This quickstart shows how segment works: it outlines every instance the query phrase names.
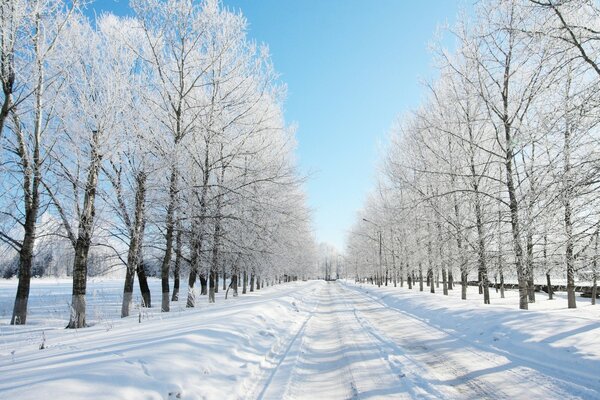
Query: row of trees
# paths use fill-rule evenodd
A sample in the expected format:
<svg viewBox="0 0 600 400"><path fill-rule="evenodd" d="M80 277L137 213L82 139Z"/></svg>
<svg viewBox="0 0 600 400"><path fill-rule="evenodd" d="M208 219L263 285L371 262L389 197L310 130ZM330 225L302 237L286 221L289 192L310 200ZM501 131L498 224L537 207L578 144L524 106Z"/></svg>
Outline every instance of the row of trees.
<svg viewBox="0 0 600 400"><path fill-rule="evenodd" d="M39 239L52 235L71 245L73 288L69 328L86 326L86 286L90 254L111 254L109 263L125 268L122 316L129 315L135 276L139 279L145 306L151 306L145 264L158 263L162 282L161 311L169 311L171 301L179 300L180 278L188 282L187 305L192 308L196 302L194 286L199 278L202 292L214 303L218 280L228 278L235 297L239 285L245 288L302 277L314 263L314 244L300 178L294 164L294 131L284 123L282 105L285 90L272 67L267 49L246 38L246 21L241 14L225 9L218 0L208 0L198 3L185 0L132 0L133 17L123 18L104 14L92 22L83 14L78 0L2 0L0 8L0 73L3 91L0 125L1 154L0 233L5 252L18 254L18 286L11 324L25 324L31 274Z"/></svg>
<svg viewBox="0 0 600 400"><path fill-rule="evenodd" d="M600 71L597 61L600 57L600 8L593 0L485 0L477 3L472 16L465 13L451 33L456 40L455 51L437 50L434 54L440 77L427 86L428 93L419 108L402 117L392 132L378 178L377 190L370 196L349 238L347 253L357 275L381 282L388 274L402 283L406 277L410 288L418 280L422 291L424 275L434 292L434 282L441 274L444 294L448 293L457 274L462 285L462 298L466 299L469 274L475 272L486 304L490 302L488 284L493 276L502 288L506 279L518 282L520 309L528 309L528 302L535 302L534 279L543 273L551 292L551 276L566 277L569 308L575 308L575 282L578 276L593 282L595 292L598 268L600 220L598 140Z"/></svg>

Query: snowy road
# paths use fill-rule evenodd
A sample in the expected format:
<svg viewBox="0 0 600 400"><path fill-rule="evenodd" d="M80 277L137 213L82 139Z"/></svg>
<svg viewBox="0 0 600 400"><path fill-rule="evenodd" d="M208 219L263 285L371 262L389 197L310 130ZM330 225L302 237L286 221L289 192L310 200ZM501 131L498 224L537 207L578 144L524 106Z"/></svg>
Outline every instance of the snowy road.
<svg viewBox="0 0 600 400"><path fill-rule="evenodd" d="M225 301L221 292L215 305L202 300L196 309L186 309L184 301L174 305L173 312L166 314L155 308L125 319L118 318L118 289L115 282L92 283L97 314L104 318L92 320L94 326L80 330L63 330L67 316L60 312L70 293L67 283L35 282L32 324L18 327L0 323L0 399L36 400L42 398L79 399L157 399L207 400L302 399L523 399L527 398L564 399L600 399L600 318L598 306L583 305L575 310L561 309L558 302L537 302L538 311L520 312L512 303L483 306L476 297L462 302L455 293L447 297L403 288L363 286L345 282L307 281L277 285ZM42 318L46 309L58 310L48 319Z"/></svg>
<svg viewBox="0 0 600 400"><path fill-rule="evenodd" d="M388 398L459 399L550 398L598 398L598 391L576 381L592 377L578 376L574 371L546 370L541 362L518 362L518 355L502 354L493 348L488 349L446 330L432 326L418 316L393 308L358 288L340 283L328 283L316 295L316 306L278 354L273 354L273 367L266 370L258 384L257 399L302 399L306 398L333 399L371 399Z"/></svg>

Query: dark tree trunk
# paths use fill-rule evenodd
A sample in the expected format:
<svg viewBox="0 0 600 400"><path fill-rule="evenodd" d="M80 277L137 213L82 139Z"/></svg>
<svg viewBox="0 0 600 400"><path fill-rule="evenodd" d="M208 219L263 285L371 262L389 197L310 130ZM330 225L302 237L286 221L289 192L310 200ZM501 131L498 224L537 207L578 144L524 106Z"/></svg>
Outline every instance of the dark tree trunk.
<svg viewBox="0 0 600 400"><path fill-rule="evenodd" d="M142 307L149 308L151 307L151 295L149 287L145 270L145 266L143 261L141 258L137 266L137 271L138 281L142 297Z"/></svg>
<svg viewBox="0 0 600 400"><path fill-rule="evenodd" d="M84 197L83 206L79 218L78 235L75 244L75 252L73 266L73 284L71 310L70 320L67 328L73 329L86 327L86 305L87 267L88 255L91 244L92 230L95 214L95 199L99 172L101 160L101 155L97 153L99 138L99 132L93 131L93 146L88 174L84 192Z"/></svg>
<svg viewBox="0 0 600 400"><path fill-rule="evenodd" d="M214 289L215 293L218 293L219 289L219 284L218 286L219 280L219 275L218 271L216 271L214 272L215 276L215 284Z"/></svg>
<svg viewBox="0 0 600 400"><path fill-rule="evenodd" d="M19 254L19 278L14 306L11 321L11 325L21 325L26 324L28 298L30 289L31 273L33 257L33 250L35 239L35 220L32 226L27 227Z"/></svg>
<svg viewBox="0 0 600 400"><path fill-rule="evenodd" d="M251 273L250 276L250 292L252 292L254 291L255 277L254 273Z"/></svg>
<svg viewBox="0 0 600 400"><path fill-rule="evenodd" d="M467 273L466 268L462 270L461 271L461 299L466 301L467 297L468 279L468 271Z"/></svg>
<svg viewBox="0 0 600 400"><path fill-rule="evenodd" d="M553 290L551 282L551 277L549 272L547 272L546 275L547 280L547 284L549 300L552 300L553 298Z"/></svg>
<svg viewBox="0 0 600 400"><path fill-rule="evenodd" d="M23 226L24 234L22 242L20 243L18 272L19 278L11 321L11 325L26 325L28 300L30 290L31 272L33 261L36 236L36 226L40 206L41 162L39 137L41 133L41 111L39 111L36 120L35 134L36 138L33 150L33 159L30 161L26 144L19 126L15 129L19 132L19 153L23 170L23 195L25 215L25 220ZM0 118L0 138L1 138L4 121L12 107L11 102L12 87L14 82L14 71L12 71L12 60L3 60L8 63L9 72L8 80L3 83L3 90L5 98ZM39 110L41 107L41 82L39 82L38 91L36 98ZM18 118L16 118L16 124L19 124Z"/></svg>
<svg viewBox="0 0 600 400"><path fill-rule="evenodd" d="M526 269L527 277L528 303L535 303L535 293L534 278L533 255L533 235L528 232L527 235L526 251L527 253L527 264Z"/></svg>
<svg viewBox="0 0 600 400"><path fill-rule="evenodd" d="M430 283L430 293L435 293L434 273L434 272L431 268L428 270L428 274Z"/></svg>
<svg viewBox="0 0 600 400"><path fill-rule="evenodd" d="M453 290L454 286L453 276L452 269L451 267L448 271L448 290Z"/></svg>
<svg viewBox="0 0 600 400"><path fill-rule="evenodd" d="M256 289L257 291L261 289L261 281L259 276L257 276L256 279Z"/></svg>
<svg viewBox="0 0 600 400"><path fill-rule="evenodd" d="M231 278L231 282L230 285L232 289L233 293L233 297L237 297L238 295L238 275L237 270L232 274Z"/></svg>
<svg viewBox="0 0 600 400"><path fill-rule="evenodd" d="M243 283L242 294L246 294L247 293L248 275L246 270L244 270L243 275Z"/></svg>
<svg viewBox="0 0 600 400"><path fill-rule="evenodd" d="M22 325L26 324L28 299L30 289L31 273L36 231L36 223L39 206L39 200L34 200L29 204L26 216L26 221L24 227L25 233L19 253L19 278L11 322L11 325ZM39 198L36 194L35 199Z"/></svg>
<svg viewBox="0 0 600 400"><path fill-rule="evenodd" d="M422 292L424 288L423 285L423 275L422 266L423 265L419 264L419 290Z"/></svg>
<svg viewBox="0 0 600 400"><path fill-rule="evenodd" d="M123 293L123 297L121 315L122 319L130 315L130 310L133 294L133 285L135 272L135 268L139 268L141 249L141 244L143 239L145 223L144 224L145 204L145 190L146 175L140 171L136 177L135 215L134 216L133 225L128 226L130 233L130 240L128 252L126 274Z"/></svg>
<svg viewBox="0 0 600 400"><path fill-rule="evenodd" d="M205 147L203 181L199 202L200 207L198 213L199 217L195 218L192 237L192 258L190 268L190 273L188 281L188 297L186 307L195 307L195 294L193 287L198 274L203 247L204 233L204 225L207 206L206 201L208 190L208 185L210 176L209 171L209 160L210 148L207 143ZM202 273L201 275L201 284L202 282Z"/></svg>
<svg viewBox="0 0 600 400"><path fill-rule="evenodd" d="M208 297L209 303L215 303L215 299L216 287L218 286L216 282L217 276L216 272L212 270L209 273L209 277L208 282L209 280Z"/></svg>
<svg viewBox="0 0 600 400"><path fill-rule="evenodd" d="M442 273L443 289L443 293L444 295L448 295L448 287L447 276L447 272L445 268L442 268Z"/></svg>
<svg viewBox="0 0 600 400"><path fill-rule="evenodd" d="M161 266L161 289L162 293L161 304L161 312L170 312L169 296L169 272L172 254L174 226L175 228L174 217L177 198L178 174L175 164L171 168L170 184L169 189L169 201L167 209L166 222L166 228L165 239L166 243L165 252Z"/></svg>
<svg viewBox="0 0 600 400"><path fill-rule="evenodd" d="M182 238L182 229L178 229L176 237L176 255L173 275L174 281L173 291L171 301L178 301L180 286L180 275L181 261L182 245L183 247Z"/></svg>
<svg viewBox="0 0 600 400"><path fill-rule="evenodd" d="M214 303L216 299L215 300L215 295L218 291L219 275L218 273L219 261L220 234L221 222L219 214L216 219L215 224L213 236L213 241L212 254L209 278L209 303ZM217 208L217 213L220 213L220 201L218 201Z"/></svg>
<svg viewBox="0 0 600 400"><path fill-rule="evenodd" d="M149 287L147 280L147 276L145 268L145 264L143 259L142 244L144 236L143 234L145 230L145 221L146 220L142 219L141 233L140 235L138 251L138 259L137 270L136 270L141 293L142 295L142 307L149 308L151 307L151 295Z"/></svg>
<svg viewBox="0 0 600 400"><path fill-rule="evenodd" d="M201 286L200 296L201 295L207 295L208 293L208 280L205 274L200 274L199 278Z"/></svg>

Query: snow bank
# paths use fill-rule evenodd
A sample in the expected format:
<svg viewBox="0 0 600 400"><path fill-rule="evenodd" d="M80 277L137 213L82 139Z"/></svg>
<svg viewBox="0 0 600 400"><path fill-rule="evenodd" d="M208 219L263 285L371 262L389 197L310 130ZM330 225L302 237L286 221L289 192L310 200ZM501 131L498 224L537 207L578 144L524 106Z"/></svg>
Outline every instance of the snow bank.
<svg viewBox="0 0 600 400"><path fill-rule="evenodd" d="M36 326L13 327L2 325L0 352L0 398L24 400L46 398L75 399L87 398L100 399L163 399L168 398L205 399L244 398L267 361L269 353L288 341L289 334L306 319L312 295L323 282L281 284L225 301L218 299L216 304L205 304L202 297L200 309L179 309L167 314L151 314L139 323L139 315L110 323L98 323L92 327L81 330L66 330L54 325L54 320L44 322L38 315ZM103 282L100 286L105 291L111 282ZM45 349L38 349L43 341ZM58 299L59 295L48 299ZM115 298L118 292L112 291Z"/></svg>

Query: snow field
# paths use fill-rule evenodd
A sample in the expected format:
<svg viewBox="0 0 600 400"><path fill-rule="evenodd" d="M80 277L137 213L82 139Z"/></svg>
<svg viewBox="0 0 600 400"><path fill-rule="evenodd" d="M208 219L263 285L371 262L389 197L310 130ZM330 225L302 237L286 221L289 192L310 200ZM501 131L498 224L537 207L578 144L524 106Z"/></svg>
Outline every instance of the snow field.
<svg viewBox="0 0 600 400"><path fill-rule="evenodd" d="M139 313L124 319L118 318L121 281L98 281L90 283L90 304L102 318L90 328L65 331L62 304L70 294L69 281L33 281L33 326L11 327L5 318L0 326L0 399L79 398L112 399L481 399L527 398L600 399L600 310L582 298L577 310L567 310L564 298L548 302L542 293L530 312L516 309L516 292L506 291L507 299L498 299L492 290L492 305L483 305L476 288L469 288L469 301L460 300L460 286L446 296L391 286L378 288L346 281L331 282L315 281L286 283L224 301L221 290L216 304L209 304L201 296L196 309L184 309L185 302L174 303L173 313L161 313L157 307L148 310L139 324ZM44 320L43 311L56 310L56 315ZM153 280L150 288L157 294L160 282ZM44 339L45 350L38 349ZM8 290L4 285L0 294Z"/></svg>
<svg viewBox="0 0 600 400"><path fill-rule="evenodd" d="M137 314L108 326L102 323L80 330L65 330L62 326L44 326L47 348L39 351L39 340L31 340L31 327L24 326L21 332L3 323L0 351L0 399L37 399L44 398L79 399L83 398L106 399L162 399L167 398L208 399L245 398L268 353L297 321L307 313L303 299L316 290L320 282L292 283L262 289L256 292L225 301L218 299L216 304L209 305L201 299L199 308L152 315L139 324ZM99 285L105 290L110 283L105 282ZM32 328L39 333L43 326Z"/></svg>

